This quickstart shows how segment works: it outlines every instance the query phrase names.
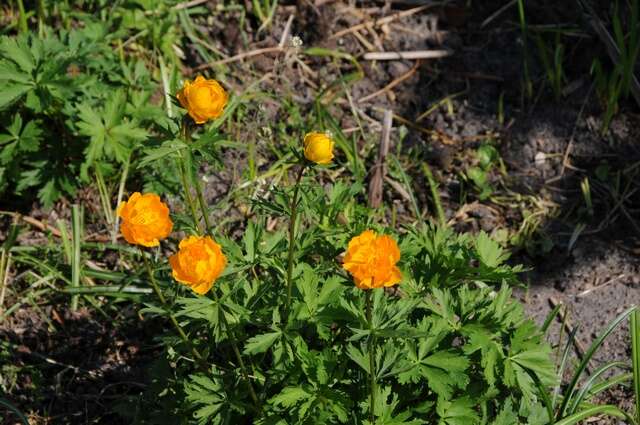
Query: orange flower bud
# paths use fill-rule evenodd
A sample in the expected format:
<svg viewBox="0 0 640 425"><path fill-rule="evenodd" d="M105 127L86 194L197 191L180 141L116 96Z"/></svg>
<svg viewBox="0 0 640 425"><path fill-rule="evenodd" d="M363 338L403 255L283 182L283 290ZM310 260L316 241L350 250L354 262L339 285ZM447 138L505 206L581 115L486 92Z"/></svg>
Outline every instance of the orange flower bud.
<svg viewBox="0 0 640 425"><path fill-rule="evenodd" d="M148 247L158 246L160 240L165 238L172 232L173 224L169 216L169 210L166 204L161 201L158 195L151 193L142 195L138 192L134 192L127 201L120 204L117 210L117 214L123 220L120 227L125 240L131 244L136 244Z"/></svg>
<svg viewBox="0 0 640 425"><path fill-rule="evenodd" d="M193 82L189 81L185 81L182 89L175 95L180 103L187 111L197 124L203 124L209 120L217 118L221 115L228 100L228 95L222 86L216 80L208 80L201 76L197 76Z"/></svg>
<svg viewBox="0 0 640 425"><path fill-rule="evenodd" d="M402 281L402 275L396 264L400 258L400 252L397 243L390 237L386 235L377 236L373 230L367 230L350 240L342 267L353 276L356 287L363 289L369 289L392 286Z"/></svg>
<svg viewBox="0 0 640 425"><path fill-rule="evenodd" d="M179 251L168 259L172 269L172 274L175 280L190 287L195 292L202 295L210 290L214 282L225 268L227 260L220 247L211 237L189 236L181 241L179 245Z"/></svg>
<svg viewBox="0 0 640 425"><path fill-rule="evenodd" d="M330 164L334 156L333 153L334 142L326 133L312 132L306 135L304 139L304 155L307 160L323 165Z"/></svg>

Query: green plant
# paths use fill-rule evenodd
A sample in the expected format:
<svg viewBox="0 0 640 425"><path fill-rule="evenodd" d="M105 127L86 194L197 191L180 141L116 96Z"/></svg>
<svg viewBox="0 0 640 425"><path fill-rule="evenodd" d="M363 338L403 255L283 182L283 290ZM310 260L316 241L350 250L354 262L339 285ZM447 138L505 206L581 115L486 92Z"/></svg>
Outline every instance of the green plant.
<svg viewBox="0 0 640 425"><path fill-rule="evenodd" d="M619 109L619 101L628 97L631 92L631 86L634 78L635 66L640 53L640 0L631 0L630 7L627 32L625 33L618 0L615 4L615 9L612 17L613 35L613 41L615 45L607 46L617 51L611 69L606 70L601 61L596 58L592 64L591 73L594 79L596 90L604 106L605 112L602 127L603 134L607 132L612 119Z"/></svg>
<svg viewBox="0 0 640 425"><path fill-rule="evenodd" d="M562 35L560 31L555 33L553 48L546 43L542 34L537 34L535 38L538 54L542 62L545 71L545 75L547 83L551 88L556 100L561 100L563 86L566 82L566 77L564 72L565 46L562 42Z"/></svg>
<svg viewBox="0 0 640 425"><path fill-rule="evenodd" d="M3 87L0 103L0 116L7 118L4 134L0 134L0 143L3 147L0 162L0 190L9 190L19 195L25 194L27 189L35 188L42 203L48 207L62 195L72 196L77 188L79 175L85 183L89 181L89 167L99 167L102 174L110 174L114 163L124 164L135 148L134 144L146 139L149 135L140 125L150 126L154 116L154 108L136 109L136 103L147 101L153 87L148 73L141 62L122 63L105 40L108 30L106 24L94 23L81 30L53 32L47 29L43 38L27 34L13 38L5 37L0 40L0 83ZM115 96L105 96L120 88ZM51 133L57 134L56 138L43 136ZM89 144L85 146L85 137L89 138Z"/></svg>
<svg viewBox="0 0 640 425"><path fill-rule="evenodd" d="M469 167L466 171L466 178L470 180L477 192L478 199L483 200L487 199L493 194L494 190L490 180L490 174L496 166L501 166L501 161L497 149L489 143L485 143L479 147L476 153L477 166Z"/></svg>
<svg viewBox="0 0 640 425"><path fill-rule="evenodd" d="M522 82L523 86L523 93L527 98L531 98L533 95L533 85L530 73L530 61L528 43L529 33L525 8L525 0L517 0L519 22L523 51L523 63L524 81Z"/></svg>
<svg viewBox="0 0 640 425"><path fill-rule="evenodd" d="M591 400L599 394L612 387L630 381L635 381L637 367L636 349L637 339L637 310L635 306L628 309L613 320L601 331L580 359L566 384L558 381L551 397L544 398L545 407L554 419L553 424L569 425L579 423L583 420L598 415L608 415L625 420L633 424L637 423L633 416L615 406L594 404ZM631 318L631 334L633 357L633 373L623 372L606 378L606 374L615 369L629 370L629 365L624 362L617 361L605 363L590 373L586 373L590 362L594 355L613 331L628 318ZM578 328L574 328L564 345L559 361L558 376L564 376L568 365L569 355ZM560 312L562 306L558 305L547 318L544 329L547 329L553 320Z"/></svg>

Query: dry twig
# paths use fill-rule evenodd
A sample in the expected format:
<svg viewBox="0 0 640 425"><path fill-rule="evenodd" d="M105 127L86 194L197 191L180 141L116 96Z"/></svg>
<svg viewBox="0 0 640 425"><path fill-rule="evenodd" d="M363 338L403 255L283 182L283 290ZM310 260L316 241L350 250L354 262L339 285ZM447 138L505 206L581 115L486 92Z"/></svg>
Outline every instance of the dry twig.
<svg viewBox="0 0 640 425"><path fill-rule="evenodd" d="M270 47L258 49L253 50L248 52L244 52L228 58L205 64L195 67L194 70L198 71L216 66L241 60L255 56L271 53L276 53L283 52L286 48L278 46L273 46L275 47Z"/></svg>
<svg viewBox="0 0 640 425"><path fill-rule="evenodd" d="M371 52L363 54L363 59L368 60L405 60L428 59L433 59L446 57L451 55L453 51L447 50L422 50L418 51L411 51L379 52Z"/></svg>
<svg viewBox="0 0 640 425"><path fill-rule="evenodd" d="M386 175L386 166L385 161L389 151L390 136L393 118L392 111L387 109L384 113L378 158L374 168L369 187L369 203L372 208L376 208L380 206L382 202L383 182Z"/></svg>
<svg viewBox="0 0 640 425"><path fill-rule="evenodd" d="M370 22L361 23L335 33L329 37L329 40L341 37L347 34L364 29L371 25L374 27L383 26L381 25L387 24L395 20L415 14L425 10L431 7L436 6L436 4L431 5L427 5L418 7L404 11L400 12L378 19L372 23Z"/></svg>
<svg viewBox="0 0 640 425"><path fill-rule="evenodd" d="M395 79L390 83L381 89L358 100L358 102L365 102L382 94L390 90L405 80L409 78L415 74L421 63L419 59L412 68L407 72L399 77Z"/></svg>

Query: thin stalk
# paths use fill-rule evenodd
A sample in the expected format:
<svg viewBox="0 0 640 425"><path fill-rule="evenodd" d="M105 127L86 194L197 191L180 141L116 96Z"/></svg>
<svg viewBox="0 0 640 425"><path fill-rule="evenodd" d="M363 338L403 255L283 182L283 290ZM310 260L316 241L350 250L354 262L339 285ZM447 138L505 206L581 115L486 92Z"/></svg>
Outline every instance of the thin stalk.
<svg viewBox="0 0 640 425"><path fill-rule="evenodd" d="M23 0L17 0L17 3L19 14L18 26L19 32L23 33L27 33L28 31L27 17L24 5Z"/></svg>
<svg viewBox="0 0 640 425"><path fill-rule="evenodd" d="M126 182L129 170L131 155L129 155L126 161L123 165L121 177L119 184L117 196L116 207L119 206L122 201L123 196ZM114 227L112 231L112 243L115 244L117 240L117 236L118 232L120 218L118 214L115 215Z"/></svg>
<svg viewBox="0 0 640 425"><path fill-rule="evenodd" d="M640 423L640 311L636 309L631 315L630 322L632 345L631 343L632 351L633 379L633 383L636 407L636 420Z"/></svg>
<svg viewBox="0 0 640 425"><path fill-rule="evenodd" d="M430 189L435 207L438 221L439 225L443 227L446 226L446 217L442 205L440 196L438 192L438 186L436 181L434 178L430 168L426 162L422 163L423 172L427 178Z"/></svg>
<svg viewBox="0 0 640 425"><path fill-rule="evenodd" d="M218 304L219 319L224 329L228 336L234 353L239 365L248 390L257 410L260 411L260 405L251 381L241 354L238 348L234 332L232 330L229 326L223 311L220 311L220 299L215 289L213 292L215 300Z"/></svg>
<svg viewBox="0 0 640 425"><path fill-rule="evenodd" d="M166 65L164 61L163 56L159 53L158 57L160 68L164 94L165 98L165 105L167 112L168 118L173 118L173 111L171 98L170 93L170 87L168 74Z"/></svg>
<svg viewBox="0 0 640 425"><path fill-rule="evenodd" d="M296 177L294 192L290 208L289 238L287 271L287 301L285 307L284 322L288 323L288 315L291 307L292 289L293 283L292 283L294 252L295 230L297 215L298 200L300 183L304 172L305 167L303 164L300 168Z"/></svg>
<svg viewBox="0 0 640 425"><path fill-rule="evenodd" d="M178 166L180 170L182 181L184 188L185 199L191 211L194 222L195 227L198 232L201 232L200 224L197 216L197 212L195 204L190 192L190 186L188 180L187 174L186 165L182 157L178 162Z"/></svg>
<svg viewBox="0 0 640 425"><path fill-rule="evenodd" d="M224 313L220 311L220 300L216 291L214 289L213 293L219 309L219 319L231 343L232 349L239 365L248 390L254 404L258 412L260 412L260 406L259 401L250 379L248 372L237 344L235 335L233 331L229 326ZM206 233L210 235L211 229L208 217L208 213L201 186L197 178L196 177L194 184L195 185L199 203L206 227ZM195 209L195 205L191 207L194 220L197 222L197 217ZM188 193L190 189L185 178L185 191ZM185 130L185 139L189 140L187 134Z"/></svg>
<svg viewBox="0 0 640 425"><path fill-rule="evenodd" d="M185 189L185 197L191 211L195 226L198 232L202 232L196 210L195 203L191 195L189 181L195 179L189 179L187 165L183 157L180 157L178 164L181 174L183 185ZM180 130L185 143L189 144L191 141L191 132L186 121L183 118ZM198 192L198 196L204 217L208 234L210 227L208 221L208 215L205 208L203 206L204 199L200 200L202 194ZM196 182L196 187L199 188L199 182ZM191 159L190 152L188 157Z"/></svg>
<svg viewBox="0 0 640 425"><path fill-rule="evenodd" d="M82 220L83 210L81 206L74 204L72 207L72 238L73 254L71 263L72 269L72 286L76 287L80 287L81 267L81 249L82 227ZM77 310L79 297L75 294L71 301L71 310L73 311Z"/></svg>
<svg viewBox="0 0 640 425"><path fill-rule="evenodd" d="M376 388L375 365L375 337L373 329L372 316L372 289L366 291L366 317L370 332L371 332L368 341L369 363L370 387L370 410L369 408L370 424L375 425L375 398Z"/></svg>
<svg viewBox="0 0 640 425"><path fill-rule="evenodd" d="M8 283L9 271L11 264L11 253L4 249L0 249L0 286L1 284L0 293L0 315L2 315L4 308L4 302L5 294Z"/></svg>
<svg viewBox="0 0 640 425"><path fill-rule="evenodd" d="M199 179L197 177L193 179L196 190L198 200L204 220L205 224L205 229L207 234L211 235L211 225L209 219L208 209L204 197L202 187Z"/></svg>
<svg viewBox="0 0 640 425"><path fill-rule="evenodd" d="M190 348L195 358L206 371L206 368L203 362L204 358L195 347L190 340L182 328L173 314L168 311L166 299L162 293L156 281L153 271L144 251L141 248L141 253L145 267L154 291L163 307L167 313L173 325L180 336L183 340Z"/></svg>

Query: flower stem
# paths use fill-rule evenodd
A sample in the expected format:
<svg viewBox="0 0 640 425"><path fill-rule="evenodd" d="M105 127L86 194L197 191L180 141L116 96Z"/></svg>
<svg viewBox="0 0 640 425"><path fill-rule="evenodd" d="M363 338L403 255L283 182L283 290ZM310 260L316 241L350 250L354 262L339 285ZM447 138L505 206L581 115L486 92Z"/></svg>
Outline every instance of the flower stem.
<svg viewBox="0 0 640 425"><path fill-rule="evenodd" d="M369 414L370 424L375 425L375 404L376 382L375 359L375 338L372 320L372 289L366 290L366 317L370 332L368 342L369 364L370 390L370 405Z"/></svg>
<svg viewBox="0 0 640 425"><path fill-rule="evenodd" d="M284 323L288 323L288 315L290 310L291 304L293 280L292 278L293 272L294 248L295 232L299 191L300 184L305 168L304 164L300 168L296 177L294 192L290 208L289 239L287 269L287 301L285 306Z"/></svg>
<svg viewBox="0 0 640 425"><path fill-rule="evenodd" d="M238 348L234 332L229 326L224 313L220 308L220 300L218 295L214 288L213 294L218 306L218 315L220 322L227 334L239 365L248 390L257 410L260 411L260 404L252 384L241 354Z"/></svg>
<svg viewBox="0 0 640 425"><path fill-rule="evenodd" d="M240 351L237 344L235 335L233 331L229 326L223 311L220 311L220 300L218 295L214 288L213 292L214 297L218 305L218 316L221 324L229 339L235 356L239 365L249 393L257 411L260 412L260 404L257 396L252 384ZM211 227L208 216L208 209L204 198L202 189L199 180L196 178L193 179L198 199L199 204L205 223L206 229L205 233L211 236ZM195 206L192 202L190 206L194 220L197 224L197 214ZM190 141L190 135L185 127L184 132L185 140ZM185 190L188 195L190 187L185 177Z"/></svg>
<svg viewBox="0 0 640 425"><path fill-rule="evenodd" d="M198 200L204 220L205 224L205 232L211 236L211 227L208 214L208 209L204 197L202 188L199 179L196 177L194 180L194 187L195 185Z"/></svg>
<svg viewBox="0 0 640 425"><path fill-rule="evenodd" d="M155 279L153 271L144 251L141 248L141 252L147 273L148 273L150 281L154 290L163 307L166 310L171 321L176 330L185 343L189 346L194 356L200 364L204 360L202 356L192 343L182 328L173 314L168 311L166 300L159 287Z"/></svg>
<svg viewBox="0 0 640 425"><path fill-rule="evenodd" d="M186 165L183 158L178 160L178 166L180 170L182 181L184 188L184 193L186 201L191 211L194 222L195 227L198 232L201 232L200 224L197 215L196 207L193 199L191 195L189 181L187 176L187 172Z"/></svg>

